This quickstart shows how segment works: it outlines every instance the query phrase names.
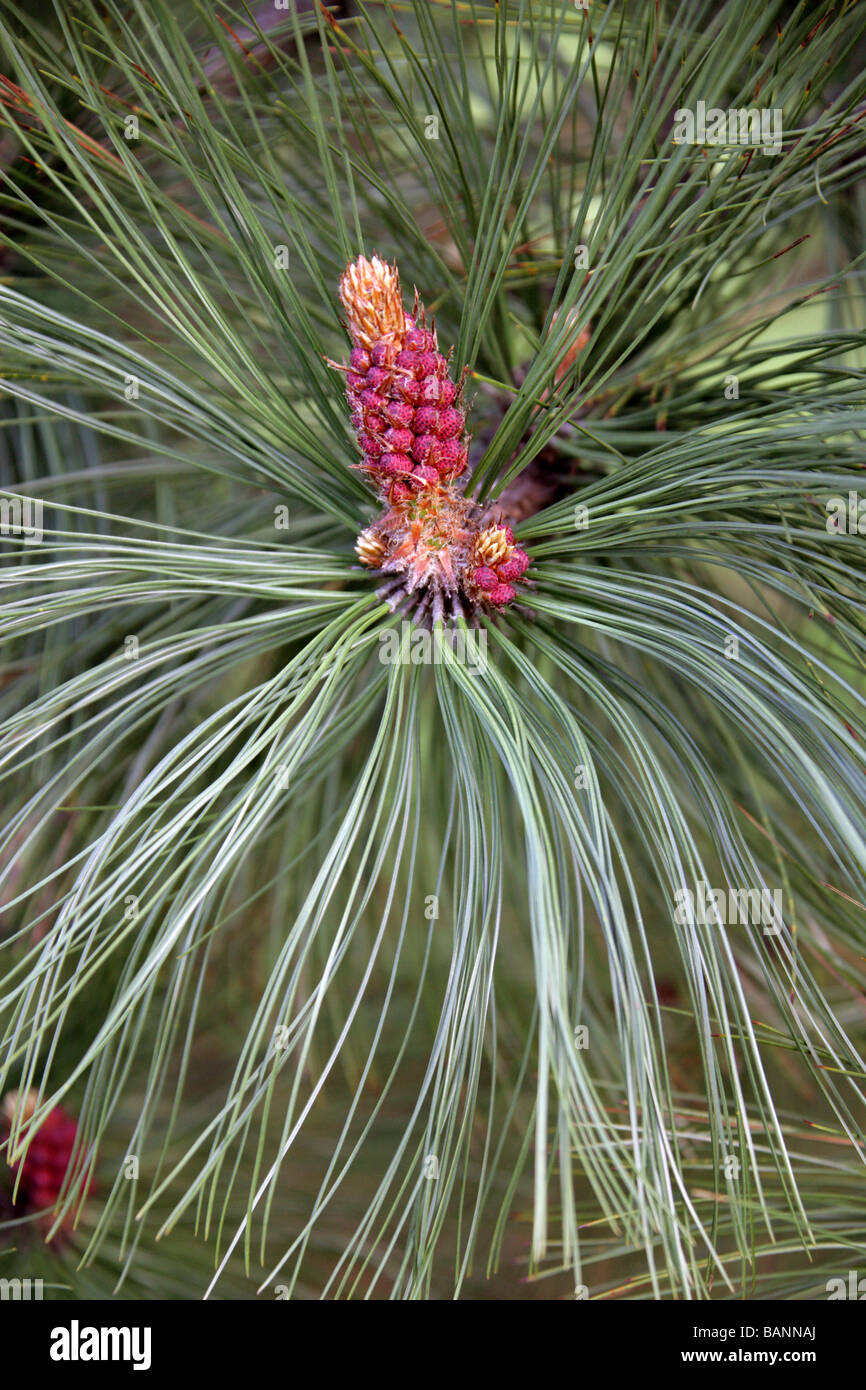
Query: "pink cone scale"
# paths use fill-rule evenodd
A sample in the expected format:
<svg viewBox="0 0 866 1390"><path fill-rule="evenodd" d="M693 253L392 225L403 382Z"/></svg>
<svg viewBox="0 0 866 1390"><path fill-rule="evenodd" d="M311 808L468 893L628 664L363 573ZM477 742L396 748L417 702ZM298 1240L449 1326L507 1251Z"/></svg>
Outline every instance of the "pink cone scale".
<svg viewBox="0 0 866 1390"><path fill-rule="evenodd" d="M402 340L416 345L395 351L400 338L397 332L388 343L372 343L369 349L358 345L352 349L346 381L348 399L362 454L362 466L380 493L391 502L394 471L385 461L390 453L408 457L427 467L401 471L404 483L416 491L457 478L465 470L469 451L464 447L439 453L437 440L464 440L466 412L452 403L459 398L459 386L448 377L448 392L442 389L448 370L447 362L439 352L435 330L418 325L413 317L404 313L405 328Z"/></svg>
<svg viewBox="0 0 866 1390"><path fill-rule="evenodd" d="M381 591L393 608L402 607L418 622L452 621L460 617L476 622L479 611L504 609L513 601L530 562L508 527L482 521L481 507L465 495L461 478L467 470L469 441L462 393L466 373L456 382L416 294L412 315L404 310L397 268L375 256L350 262L340 281L340 295L352 344L347 366L330 363L344 372L348 403L361 457L360 466L386 506L384 514L361 534L355 548L362 563L388 577Z"/></svg>

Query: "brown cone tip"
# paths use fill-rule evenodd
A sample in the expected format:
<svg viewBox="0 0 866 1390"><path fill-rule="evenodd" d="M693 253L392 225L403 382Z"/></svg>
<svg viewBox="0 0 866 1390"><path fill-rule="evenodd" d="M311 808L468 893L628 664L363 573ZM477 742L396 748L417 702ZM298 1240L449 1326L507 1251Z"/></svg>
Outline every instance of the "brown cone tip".
<svg viewBox="0 0 866 1390"><path fill-rule="evenodd" d="M346 311L349 331L356 345L369 349L377 342L385 341L393 345L399 352L406 332L406 325L397 265L391 266L374 255L371 261L362 256L348 266L341 279L339 291L341 301Z"/></svg>

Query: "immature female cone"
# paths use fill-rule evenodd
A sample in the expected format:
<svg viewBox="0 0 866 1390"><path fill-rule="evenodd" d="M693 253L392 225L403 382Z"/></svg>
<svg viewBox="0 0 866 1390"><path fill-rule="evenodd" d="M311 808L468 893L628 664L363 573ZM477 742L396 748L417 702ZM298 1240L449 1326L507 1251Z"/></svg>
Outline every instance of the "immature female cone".
<svg viewBox="0 0 866 1390"><path fill-rule="evenodd" d="M514 582L522 578L530 559L517 547L510 528L484 525L481 510L456 483L467 467L468 441L462 391L466 373L455 383L416 295L413 314L405 313L397 269L375 256L371 260L361 257L347 267L339 289L353 346L346 372L347 393L362 458L360 465L389 507L359 538L356 548L361 563L390 577L382 592L395 607L403 603L419 622L464 616L472 620L481 607L503 608L515 598Z"/></svg>

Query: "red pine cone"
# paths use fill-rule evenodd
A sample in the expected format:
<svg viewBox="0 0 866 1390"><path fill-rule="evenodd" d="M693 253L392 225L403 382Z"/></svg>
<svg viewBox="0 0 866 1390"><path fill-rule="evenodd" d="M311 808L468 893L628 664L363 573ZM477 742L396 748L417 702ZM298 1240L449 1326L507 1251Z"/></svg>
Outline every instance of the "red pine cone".
<svg viewBox="0 0 866 1390"><path fill-rule="evenodd" d="M16 1181L15 1212L24 1215L55 1208L75 1149L77 1134L77 1121L59 1104L49 1112L30 1142L24 1158L11 1164L13 1188ZM0 1140L8 1139L17 1097L13 1091L5 1097L0 1116ZM32 1114L36 1107L36 1096L31 1092L24 1101L24 1115ZM93 1188L94 1180L92 1174L87 1183L84 1196ZM70 1213L62 1224L67 1227L71 1226L74 1213Z"/></svg>
<svg viewBox="0 0 866 1390"><path fill-rule="evenodd" d="M482 507L467 497L457 480L469 464L466 413L461 401L462 383L450 379L447 359L439 352L435 329L428 328L417 295L413 315L405 314L397 267L379 259L359 256L340 277L340 296L353 346L345 372L351 416L363 457L362 466L389 505L383 515L359 536L356 550L362 564L387 576L383 593L392 605L408 602L417 621L457 620L483 605L501 609L515 599L514 584L522 579L530 561L507 525L482 523Z"/></svg>

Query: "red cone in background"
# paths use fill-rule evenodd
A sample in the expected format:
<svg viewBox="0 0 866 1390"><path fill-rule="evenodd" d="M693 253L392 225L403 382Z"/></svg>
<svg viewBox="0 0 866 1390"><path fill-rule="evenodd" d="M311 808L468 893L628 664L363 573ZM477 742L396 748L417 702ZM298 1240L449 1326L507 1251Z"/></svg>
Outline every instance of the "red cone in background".
<svg viewBox="0 0 866 1390"><path fill-rule="evenodd" d="M40 1211L51 1213L56 1205L76 1146L77 1122L63 1107L58 1105L50 1110L29 1143L23 1158L9 1164L14 1201L14 1214L25 1216ZM0 1108L0 1142L8 1141L14 1115L20 1104L19 1093L13 1091L6 1094ZM35 1112L38 1102L37 1092L29 1091L21 1107L22 1118L29 1120ZM73 1208L63 1219L62 1229L72 1229L75 1212ZM82 1198L93 1188L92 1174L86 1184ZM47 1214L42 1223L47 1229L52 1223L53 1217ZM75 1160L75 1171L81 1171L80 1154Z"/></svg>

